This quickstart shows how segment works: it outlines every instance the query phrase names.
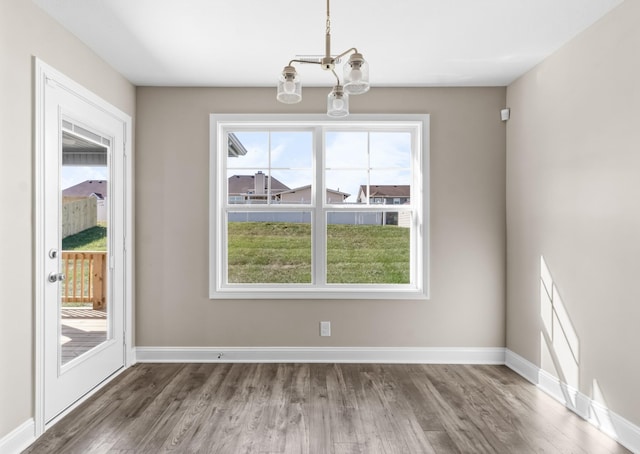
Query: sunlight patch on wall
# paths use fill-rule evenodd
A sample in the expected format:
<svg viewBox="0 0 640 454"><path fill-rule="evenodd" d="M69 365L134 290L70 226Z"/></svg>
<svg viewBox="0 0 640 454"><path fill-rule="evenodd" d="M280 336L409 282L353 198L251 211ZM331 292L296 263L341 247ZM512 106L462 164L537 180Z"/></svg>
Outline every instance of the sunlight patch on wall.
<svg viewBox="0 0 640 454"><path fill-rule="evenodd" d="M577 390L580 384L579 366L580 362L579 339L550 271L544 258L541 255L540 272L540 312L542 324L541 343L542 353L541 357L543 370L556 372L561 382Z"/></svg>
<svg viewBox="0 0 640 454"><path fill-rule="evenodd" d="M592 386L592 402L590 408L590 412L589 419L594 425L604 432L617 437L617 430L609 412L608 407L598 381L594 378Z"/></svg>

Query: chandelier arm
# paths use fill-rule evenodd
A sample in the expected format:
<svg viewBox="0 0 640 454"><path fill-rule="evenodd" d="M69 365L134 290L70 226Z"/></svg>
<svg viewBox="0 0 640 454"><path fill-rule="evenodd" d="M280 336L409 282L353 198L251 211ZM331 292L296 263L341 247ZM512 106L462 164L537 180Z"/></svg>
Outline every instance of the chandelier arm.
<svg viewBox="0 0 640 454"><path fill-rule="evenodd" d="M292 63L311 64L318 64L318 65L322 64L322 62L313 60L294 59L289 62L289 66L292 66Z"/></svg>
<svg viewBox="0 0 640 454"><path fill-rule="evenodd" d="M340 80L337 74L334 69L331 69L331 71L336 78L337 82L337 85L341 85Z"/></svg>
<svg viewBox="0 0 640 454"><path fill-rule="evenodd" d="M349 49L334 57L334 60L337 60L343 57L352 52L354 53L358 53L358 52L357 48L353 47Z"/></svg>

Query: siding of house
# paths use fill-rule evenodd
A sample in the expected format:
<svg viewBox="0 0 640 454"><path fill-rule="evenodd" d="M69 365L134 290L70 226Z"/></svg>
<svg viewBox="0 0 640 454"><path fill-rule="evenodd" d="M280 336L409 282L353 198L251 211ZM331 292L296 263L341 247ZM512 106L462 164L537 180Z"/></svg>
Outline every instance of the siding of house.
<svg viewBox="0 0 640 454"><path fill-rule="evenodd" d="M34 416L34 388L33 325L34 313L33 288L36 277L33 273L32 250L33 174L32 150L33 130L33 68L32 57L37 56L50 65L61 71L130 115L134 116L135 90L133 86L29 0L1 0L0 5L0 126L0 205L4 213L11 213L11 216L0 216L0 245L2 256L11 260L0 260L0 360L2 367L0 380L0 439Z"/></svg>
<svg viewBox="0 0 640 454"><path fill-rule="evenodd" d="M307 187L302 189L291 192L287 192L279 195L279 200L285 203L310 203L311 199L311 187Z"/></svg>
<svg viewBox="0 0 640 454"><path fill-rule="evenodd" d="M284 192L278 195L279 200L285 203L310 203L311 199L311 186ZM326 201L332 203L343 203L344 199L344 194L330 189L326 189Z"/></svg>

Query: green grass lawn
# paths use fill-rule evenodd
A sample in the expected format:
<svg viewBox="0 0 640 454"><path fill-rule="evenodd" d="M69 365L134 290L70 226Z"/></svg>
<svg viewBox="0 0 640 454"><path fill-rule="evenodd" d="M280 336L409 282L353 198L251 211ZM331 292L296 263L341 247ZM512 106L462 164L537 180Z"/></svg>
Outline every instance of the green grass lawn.
<svg viewBox="0 0 640 454"><path fill-rule="evenodd" d="M306 224L271 222L231 222L228 226L228 265L230 283L311 283L311 226ZM409 283L410 229L390 226L352 225L329 225L327 235L327 283L387 283L392 284Z"/></svg>
<svg viewBox="0 0 640 454"><path fill-rule="evenodd" d="M80 251L107 251L107 229L106 224L100 223L99 225L82 231L76 234L68 236L62 240L62 250L67 251L75 250Z"/></svg>

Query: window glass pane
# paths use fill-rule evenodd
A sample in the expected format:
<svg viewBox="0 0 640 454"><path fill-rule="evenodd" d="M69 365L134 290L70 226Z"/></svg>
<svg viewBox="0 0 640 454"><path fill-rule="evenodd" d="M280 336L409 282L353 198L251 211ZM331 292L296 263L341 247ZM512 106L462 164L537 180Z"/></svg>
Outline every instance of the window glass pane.
<svg viewBox="0 0 640 454"><path fill-rule="evenodd" d="M327 170L325 173L327 197L327 201L331 200L329 203L366 203L366 199L364 202L359 202L361 187L366 188L368 178L366 170ZM338 200L342 197L342 201Z"/></svg>
<svg viewBox="0 0 640 454"><path fill-rule="evenodd" d="M312 165L313 135L311 131L296 132L273 132L271 136L271 168L284 168L311 169Z"/></svg>
<svg viewBox="0 0 640 454"><path fill-rule="evenodd" d="M311 283L311 212L306 212L228 212L227 232L228 284L238 284Z"/></svg>
<svg viewBox="0 0 640 454"><path fill-rule="evenodd" d="M411 171L398 169L399 170L372 170L370 173L370 183L372 186L381 185L393 185L402 186L400 185L409 186L411 183Z"/></svg>
<svg viewBox="0 0 640 454"><path fill-rule="evenodd" d="M227 168L269 168L269 132L232 132L228 134L228 143Z"/></svg>
<svg viewBox="0 0 640 454"><path fill-rule="evenodd" d="M325 168L368 168L368 136L367 132L338 132L334 131L325 133Z"/></svg>
<svg viewBox="0 0 640 454"><path fill-rule="evenodd" d="M370 135L370 163L372 168L403 168L408 169L411 165L411 134L407 132L372 132Z"/></svg>
<svg viewBox="0 0 640 454"><path fill-rule="evenodd" d="M312 179L312 174L311 170L272 170L272 182L271 180L273 199L274 203L310 204L312 201L311 197Z"/></svg>
<svg viewBox="0 0 640 454"><path fill-rule="evenodd" d="M387 213L373 212L327 212L327 283L334 284L410 284L410 228L385 225ZM410 227L411 221L404 219L409 213L403 213L403 224Z"/></svg>

